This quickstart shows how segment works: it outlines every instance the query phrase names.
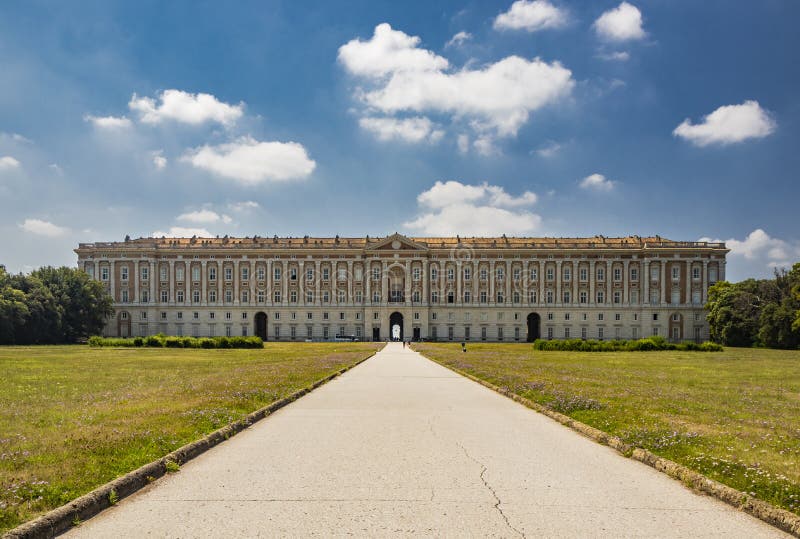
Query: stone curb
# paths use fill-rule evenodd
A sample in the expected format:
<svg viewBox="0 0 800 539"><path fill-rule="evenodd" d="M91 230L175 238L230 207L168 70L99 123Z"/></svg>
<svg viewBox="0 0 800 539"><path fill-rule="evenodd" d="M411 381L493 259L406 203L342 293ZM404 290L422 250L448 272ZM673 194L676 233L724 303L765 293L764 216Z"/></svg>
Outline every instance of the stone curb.
<svg viewBox="0 0 800 539"><path fill-rule="evenodd" d="M800 537L800 516L750 496L716 481L675 462L656 455L647 450L630 445L618 438L546 407L463 371L424 355L428 359L548 417L574 430L592 440L612 448L624 456L641 462L672 478L680 481L689 488L716 498L773 526L796 537Z"/></svg>
<svg viewBox="0 0 800 539"><path fill-rule="evenodd" d="M111 498L115 497L120 500L134 493L167 473L167 463L184 464L278 410L374 356L378 351L295 392L211 433L198 440L185 445L157 460L144 465L139 468L113 480L66 504L50 511L5 533L2 539L29 539L52 538L69 530L76 519L82 522L87 520L116 503L111 503Z"/></svg>

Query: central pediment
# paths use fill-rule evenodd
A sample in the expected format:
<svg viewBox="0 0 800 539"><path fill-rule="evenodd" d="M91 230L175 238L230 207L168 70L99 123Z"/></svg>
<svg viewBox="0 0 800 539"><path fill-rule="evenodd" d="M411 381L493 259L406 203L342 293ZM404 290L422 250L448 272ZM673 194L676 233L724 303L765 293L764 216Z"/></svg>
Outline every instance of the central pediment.
<svg viewBox="0 0 800 539"><path fill-rule="evenodd" d="M372 243L367 245L366 250L369 251L428 251L427 246L420 244L401 234L396 233L382 239L378 239Z"/></svg>

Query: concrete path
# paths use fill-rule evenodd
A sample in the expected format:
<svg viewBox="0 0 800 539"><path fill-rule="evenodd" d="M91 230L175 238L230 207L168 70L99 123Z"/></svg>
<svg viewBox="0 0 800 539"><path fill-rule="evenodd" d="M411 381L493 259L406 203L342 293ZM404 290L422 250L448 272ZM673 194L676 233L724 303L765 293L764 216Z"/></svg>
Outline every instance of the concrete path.
<svg viewBox="0 0 800 539"><path fill-rule="evenodd" d="M75 537L177 537L368 536L615 537L782 537L783 533L712 498L694 494L672 479L587 439L545 417L456 374L397 344L390 344L375 357L189 463L176 474L163 478L69 533Z"/></svg>

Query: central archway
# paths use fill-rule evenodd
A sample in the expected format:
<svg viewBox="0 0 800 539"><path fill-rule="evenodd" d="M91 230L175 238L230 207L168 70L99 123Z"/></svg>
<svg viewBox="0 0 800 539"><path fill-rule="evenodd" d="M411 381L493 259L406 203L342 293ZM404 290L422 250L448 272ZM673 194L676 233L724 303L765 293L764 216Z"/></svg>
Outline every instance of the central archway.
<svg viewBox="0 0 800 539"><path fill-rule="evenodd" d="M527 342L532 342L541 337L540 328L541 316L537 313L530 313L527 317Z"/></svg>
<svg viewBox="0 0 800 539"><path fill-rule="evenodd" d="M390 316L389 320L390 336L390 340L403 340L403 315L398 312L393 312Z"/></svg>
<svg viewBox="0 0 800 539"><path fill-rule="evenodd" d="M258 312L255 316L254 320L255 324L255 335L259 337L264 341L268 340L267 339L267 317L266 313L262 312Z"/></svg>

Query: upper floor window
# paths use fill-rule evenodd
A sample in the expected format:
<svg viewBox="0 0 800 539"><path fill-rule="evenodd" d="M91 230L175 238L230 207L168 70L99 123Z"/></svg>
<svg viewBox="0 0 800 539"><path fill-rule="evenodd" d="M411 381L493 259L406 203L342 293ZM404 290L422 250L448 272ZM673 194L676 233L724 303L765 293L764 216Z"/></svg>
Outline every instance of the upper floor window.
<svg viewBox="0 0 800 539"><path fill-rule="evenodd" d="M580 281L585 282L588 280L588 272L587 268L584 267L579 269L579 277Z"/></svg>
<svg viewBox="0 0 800 539"><path fill-rule="evenodd" d="M614 268L613 271L613 281L618 282L622 280L622 269L620 268Z"/></svg>
<svg viewBox="0 0 800 539"><path fill-rule="evenodd" d="M200 267L196 266L195 265L192 269L192 280L195 281L200 281Z"/></svg>
<svg viewBox="0 0 800 539"><path fill-rule="evenodd" d="M281 279L281 267L276 265L273 269L273 277L274 281L280 281Z"/></svg>
<svg viewBox="0 0 800 539"><path fill-rule="evenodd" d="M638 268L634 267L630 269L630 277L632 281L638 281L638 277L639 271L638 273Z"/></svg>
<svg viewBox="0 0 800 539"><path fill-rule="evenodd" d="M228 266L224 268L224 273L225 281L231 281L233 277L233 268Z"/></svg>
<svg viewBox="0 0 800 539"><path fill-rule="evenodd" d="M546 270L546 280L549 281L553 281L554 279L554 271L552 267L548 267Z"/></svg>
<svg viewBox="0 0 800 539"><path fill-rule="evenodd" d="M120 270L120 276L122 281L127 281L129 276L129 271L127 266L122 266Z"/></svg>
<svg viewBox="0 0 800 539"><path fill-rule="evenodd" d="M208 277L210 281L215 281L217 276L217 269L215 266L211 266L208 270Z"/></svg>
<svg viewBox="0 0 800 539"><path fill-rule="evenodd" d="M693 267L692 270L692 276L693 280L698 280L700 279L701 271L699 267Z"/></svg>
<svg viewBox="0 0 800 539"><path fill-rule="evenodd" d="M605 268L601 267L598 267L596 271L596 279L599 281L604 281L605 279Z"/></svg>
<svg viewBox="0 0 800 539"><path fill-rule="evenodd" d="M184 278L184 268L182 267L178 267L175 269L176 275L176 281L181 282L183 282Z"/></svg>
<svg viewBox="0 0 800 539"><path fill-rule="evenodd" d="M101 266L101 273L100 271L102 281L108 281L109 279L109 269L107 266L103 266L102 268Z"/></svg>
<svg viewBox="0 0 800 539"><path fill-rule="evenodd" d="M673 280L679 280L680 276L680 268L677 266L672 266L671 271Z"/></svg>
<svg viewBox="0 0 800 539"><path fill-rule="evenodd" d="M564 267L563 270L563 277L564 281L570 281L571 279L571 268L569 267Z"/></svg>
<svg viewBox="0 0 800 539"><path fill-rule="evenodd" d="M449 281L453 281L454 279L454 269L452 268L448 268L447 271L447 280Z"/></svg>
<svg viewBox="0 0 800 539"><path fill-rule="evenodd" d="M160 276L160 281L165 282L168 280L168 271L166 266L162 265L160 268L159 272Z"/></svg>

